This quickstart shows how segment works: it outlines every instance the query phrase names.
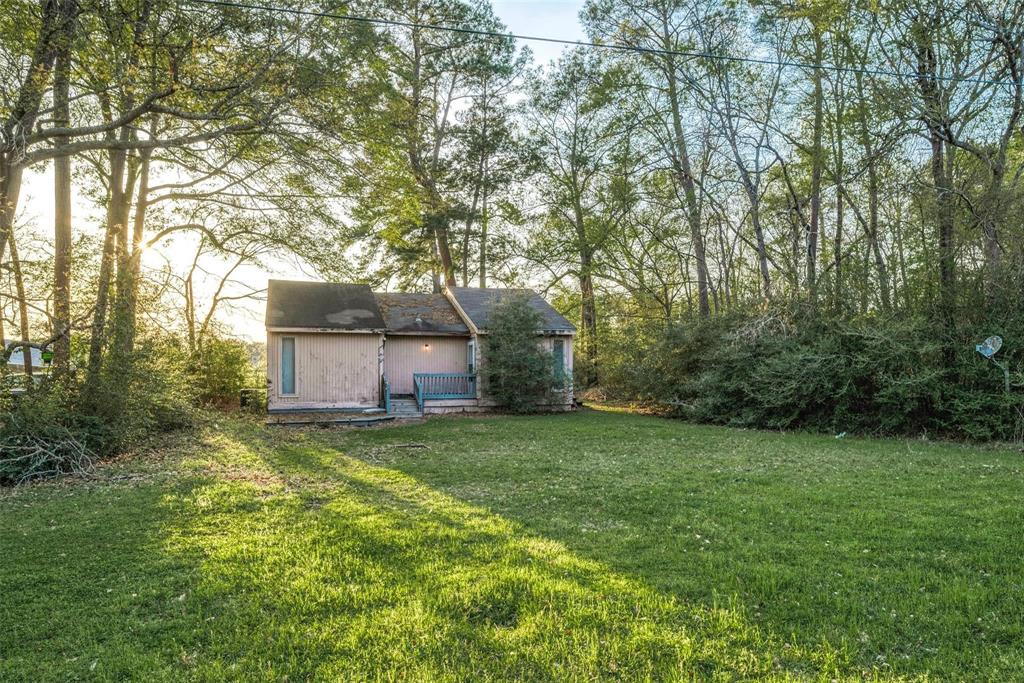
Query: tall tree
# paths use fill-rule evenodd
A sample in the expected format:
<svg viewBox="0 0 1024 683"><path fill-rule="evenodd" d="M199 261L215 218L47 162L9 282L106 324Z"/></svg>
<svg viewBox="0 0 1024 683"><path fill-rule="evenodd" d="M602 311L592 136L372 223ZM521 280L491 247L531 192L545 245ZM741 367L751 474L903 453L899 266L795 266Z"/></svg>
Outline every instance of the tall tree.
<svg viewBox="0 0 1024 683"><path fill-rule="evenodd" d="M585 8L585 23L595 39L609 40L639 49L628 58L638 61L647 78L644 85L656 116L649 118L654 126L652 132L661 142L665 158L673 170L690 233L691 246L696 271L698 307L702 318L710 315L710 278L702 217L700 195L702 191L693 160L694 156L688 134L686 108L693 96L686 91L694 75L688 71L690 61L685 55L686 49L693 39L695 26L703 22L724 25L719 8L702 5L689 6L678 0L592 0Z"/></svg>
<svg viewBox="0 0 1024 683"><path fill-rule="evenodd" d="M429 269L436 290L443 283L454 287L459 269L452 222L461 211L458 187L454 186L455 115L458 108L490 74L504 70L515 49L509 41L498 39L483 41L471 34L434 28L438 26L503 31L489 4L476 0L398 0L385 4L386 15L404 25L388 29L381 47L388 88L387 106L371 113L363 129L368 141L358 176L351 180L361 190L360 204L353 212L364 227L353 237L368 238L393 256L414 262L414 275Z"/></svg>
<svg viewBox="0 0 1024 683"><path fill-rule="evenodd" d="M543 213L539 229L532 239L531 256L557 279L570 275L576 279L580 292L582 329L580 340L587 365L576 376L586 386L598 380L597 313L595 282L598 272L601 250L622 214L608 197L613 181L613 158L620 128L610 104L610 91L602 81L605 75L597 58L583 50L574 50L567 53L552 67L546 77L534 79L530 92L532 105L528 114L528 130L538 146L535 151L539 168L539 192Z"/></svg>

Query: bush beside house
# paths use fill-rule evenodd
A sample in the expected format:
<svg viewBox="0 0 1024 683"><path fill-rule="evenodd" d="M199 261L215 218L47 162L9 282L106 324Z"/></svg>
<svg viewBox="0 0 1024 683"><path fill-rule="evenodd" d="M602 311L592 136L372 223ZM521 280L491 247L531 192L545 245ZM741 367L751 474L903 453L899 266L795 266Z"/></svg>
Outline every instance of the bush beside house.
<svg viewBox="0 0 1024 683"><path fill-rule="evenodd" d="M485 365L489 392L498 403L515 413L531 412L552 391L554 364L551 353L538 344L537 330L542 328L543 320L541 314L530 306L527 297L516 297L505 299L495 307L491 315L489 330L485 351Z"/></svg>

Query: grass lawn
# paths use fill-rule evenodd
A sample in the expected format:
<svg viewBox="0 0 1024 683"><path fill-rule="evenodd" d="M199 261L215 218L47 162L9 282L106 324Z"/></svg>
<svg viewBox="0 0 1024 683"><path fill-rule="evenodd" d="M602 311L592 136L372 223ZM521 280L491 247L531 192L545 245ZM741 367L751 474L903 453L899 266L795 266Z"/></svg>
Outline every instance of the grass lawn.
<svg viewBox="0 0 1024 683"><path fill-rule="evenodd" d="M288 430L233 418L215 418L197 434L173 436L157 451L104 465L90 481L64 480L0 492L0 681L88 680L638 680L835 679L1024 680L1024 458L1017 452L921 443L738 431L618 413L585 411L573 415L431 420L423 424L371 430Z"/></svg>

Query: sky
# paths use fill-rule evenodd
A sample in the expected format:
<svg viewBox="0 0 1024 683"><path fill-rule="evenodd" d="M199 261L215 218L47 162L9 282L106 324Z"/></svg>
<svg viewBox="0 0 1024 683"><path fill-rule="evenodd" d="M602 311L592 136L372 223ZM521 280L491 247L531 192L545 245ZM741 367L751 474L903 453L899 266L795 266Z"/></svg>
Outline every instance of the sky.
<svg viewBox="0 0 1024 683"><path fill-rule="evenodd" d="M570 40L582 40L586 37L577 17L584 0L492 0L492 7L511 33L523 35ZM42 236L50 235L53 223L53 178L51 165L39 171L30 171L25 175L19 221L34 228L33 233ZM234 303L230 309L219 309L218 316L233 335L250 340L262 340L265 336L263 324L264 302L249 300ZM316 276L294 260L278 258L267 263L267 269L251 267L239 271L237 278L249 285L262 287L268 278L312 280ZM179 273L188 269L195 244L186 245L184 239L169 249L153 250L144 256L143 267L158 269L169 267ZM73 228L77 231L99 231L103 215L86 198L73 196ZM536 64L545 65L559 56L565 46L545 42L525 41L519 45L529 45ZM197 286L197 290L207 287L212 291L213 279ZM212 271L217 270L218 264L208 262L207 267Z"/></svg>
<svg viewBox="0 0 1024 683"><path fill-rule="evenodd" d="M577 17L584 3L580 0L491 0L496 14L504 21L511 33L531 36L572 40L582 40L586 37ZM564 46L548 43L532 41L524 44L529 45L538 64L546 64L559 56Z"/></svg>

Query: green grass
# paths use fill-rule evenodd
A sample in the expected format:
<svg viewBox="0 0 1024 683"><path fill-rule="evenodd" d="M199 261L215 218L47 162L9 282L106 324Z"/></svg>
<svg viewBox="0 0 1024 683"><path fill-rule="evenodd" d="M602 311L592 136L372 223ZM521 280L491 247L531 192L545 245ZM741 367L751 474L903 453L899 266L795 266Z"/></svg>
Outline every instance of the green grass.
<svg viewBox="0 0 1024 683"><path fill-rule="evenodd" d="M252 422L220 418L197 435L173 437L158 451L107 464L89 481L65 480L0 492L0 681L86 680L686 680L839 679L1024 680L1024 465L1020 453L917 442L827 438L711 428L627 414L583 412L573 415L430 420L424 424L372 430L269 430Z"/></svg>

